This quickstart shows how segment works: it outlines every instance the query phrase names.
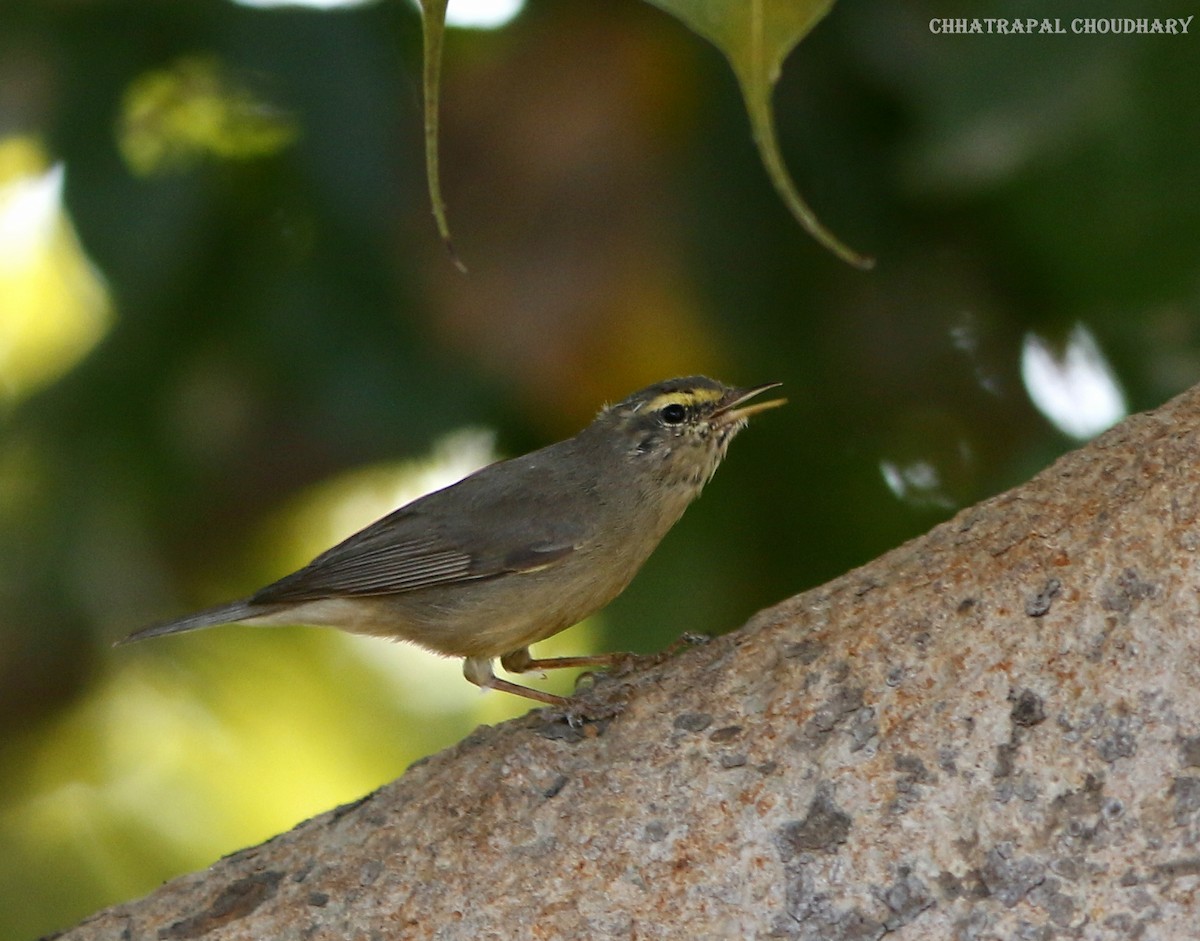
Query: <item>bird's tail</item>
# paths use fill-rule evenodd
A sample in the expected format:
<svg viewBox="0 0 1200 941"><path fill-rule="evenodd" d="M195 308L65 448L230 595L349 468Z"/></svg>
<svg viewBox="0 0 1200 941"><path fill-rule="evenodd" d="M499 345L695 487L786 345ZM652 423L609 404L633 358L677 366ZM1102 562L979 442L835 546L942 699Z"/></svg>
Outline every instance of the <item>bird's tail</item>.
<svg viewBox="0 0 1200 941"><path fill-rule="evenodd" d="M179 618L154 624L139 630L114 643L117 646L154 637L191 631L206 627L245 620L263 614L261 607L252 605L246 600L239 600L210 607Z"/></svg>

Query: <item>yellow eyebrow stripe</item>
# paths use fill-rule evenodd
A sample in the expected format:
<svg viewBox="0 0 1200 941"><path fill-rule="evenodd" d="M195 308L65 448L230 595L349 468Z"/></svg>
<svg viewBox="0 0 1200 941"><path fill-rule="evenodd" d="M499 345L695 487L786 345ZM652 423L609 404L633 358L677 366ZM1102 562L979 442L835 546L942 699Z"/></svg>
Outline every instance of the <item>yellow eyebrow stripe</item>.
<svg viewBox="0 0 1200 941"><path fill-rule="evenodd" d="M722 393L717 390L702 388L668 392L660 394L650 401L647 406L650 410L655 411L671 404L678 404L688 406L709 402L714 402L722 398Z"/></svg>

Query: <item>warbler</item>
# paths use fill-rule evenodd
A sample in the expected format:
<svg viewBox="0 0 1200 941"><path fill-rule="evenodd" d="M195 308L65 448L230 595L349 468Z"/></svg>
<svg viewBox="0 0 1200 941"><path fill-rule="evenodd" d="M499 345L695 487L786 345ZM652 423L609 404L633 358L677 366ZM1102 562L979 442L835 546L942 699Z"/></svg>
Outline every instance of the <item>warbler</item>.
<svg viewBox="0 0 1200 941"><path fill-rule="evenodd" d="M325 551L307 565L246 597L138 630L118 644L227 623L330 626L354 633L408 641L440 654L463 659L465 678L477 686L505 691L547 704L566 705L564 698L498 678L492 670L496 657L509 673L612 663L620 654L534 659L528 647L583 620L618 596L716 471L731 441L751 415L783 404L787 400L749 401L779 382L738 389L700 375L660 382L603 408L593 422L574 436L517 458L496 462L447 487L414 500Z"/></svg>

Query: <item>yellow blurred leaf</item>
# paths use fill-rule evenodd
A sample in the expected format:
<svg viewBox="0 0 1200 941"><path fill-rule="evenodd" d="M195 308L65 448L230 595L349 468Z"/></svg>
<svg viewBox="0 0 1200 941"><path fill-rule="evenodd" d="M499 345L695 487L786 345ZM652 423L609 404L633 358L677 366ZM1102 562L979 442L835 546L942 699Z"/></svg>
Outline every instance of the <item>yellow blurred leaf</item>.
<svg viewBox="0 0 1200 941"><path fill-rule="evenodd" d="M653 4L683 21L691 29L717 46L728 58L736 74L746 105L756 143L768 174L779 195L805 230L836 255L854 266L865 269L873 265L873 260L853 251L821 224L799 193L789 175L779 150L770 97L785 58L832 7L834 0L648 0Z"/></svg>
<svg viewBox="0 0 1200 941"><path fill-rule="evenodd" d="M147 175L185 168L203 156L242 160L270 155L291 144L298 132L293 122L276 108L238 85L216 57L191 56L179 59L169 68L145 73L131 83L124 97L118 136L121 152L135 173Z"/></svg>
<svg viewBox="0 0 1200 941"><path fill-rule="evenodd" d="M111 318L111 306L103 279L87 258L61 203L65 165L50 165L40 145L28 137L0 138L0 397L15 400L60 377L88 353L107 331Z"/></svg>

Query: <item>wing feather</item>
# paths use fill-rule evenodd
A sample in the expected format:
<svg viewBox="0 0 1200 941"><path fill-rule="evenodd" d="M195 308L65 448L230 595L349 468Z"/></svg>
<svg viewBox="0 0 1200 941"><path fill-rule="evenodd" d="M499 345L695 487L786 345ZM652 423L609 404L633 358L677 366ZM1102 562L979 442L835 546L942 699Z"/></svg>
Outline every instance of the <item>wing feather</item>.
<svg viewBox="0 0 1200 941"><path fill-rule="evenodd" d="M548 484L545 466L526 457L487 468L444 490L437 491L391 513L318 556L305 567L261 589L249 600L255 604L308 601L339 596L392 594L486 578L505 573L541 570L568 557L578 546L582 532L577 522L555 517L540 497Z"/></svg>

